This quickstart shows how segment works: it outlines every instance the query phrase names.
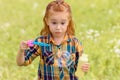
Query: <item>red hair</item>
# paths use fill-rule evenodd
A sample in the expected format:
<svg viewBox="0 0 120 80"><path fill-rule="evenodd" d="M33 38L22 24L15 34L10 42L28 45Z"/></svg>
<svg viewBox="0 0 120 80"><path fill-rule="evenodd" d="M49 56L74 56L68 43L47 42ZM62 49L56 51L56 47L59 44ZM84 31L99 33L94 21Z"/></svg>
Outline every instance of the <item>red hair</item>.
<svg viewBox="0 0 120 80"><path fill-rule="evenodd" d="M44 28L41 30L40 34L42 35L46 35L50 34L49 26L47 24L45 19L47 19L49 15L51 10L55 11L56 12L61 12L65 11L68 12L69 16L69 23L67 27L67 32L66 30L67 34L75 36L74 35L75 33L74 26L71 13L71 9L69 5L68 4L64 2L59 3L56 1L52 1L54 2L49 3L46 9L45 15L43 19L44 24Z"/></svg>

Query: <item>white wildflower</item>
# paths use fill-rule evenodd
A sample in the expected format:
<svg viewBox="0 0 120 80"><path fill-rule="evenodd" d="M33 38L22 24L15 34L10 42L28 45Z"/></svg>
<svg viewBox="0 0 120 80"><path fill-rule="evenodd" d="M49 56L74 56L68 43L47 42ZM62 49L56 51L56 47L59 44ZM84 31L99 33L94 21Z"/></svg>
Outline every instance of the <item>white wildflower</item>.
<svg viewBox="0 0 120 80"><path fill-rule="evenodd" d="M118 40L117 43L117 45L120 45L120 40Z"/></svg>
<svg viewBox="0 0 120 80"><path fill-rule="evenodd" d="M113 11L111 8L109 11L108 9L108 12L111 16L113 12Z"/></svg>
<svg viewBox="0 0 120 80"><path fill-rule="evenodd" d="M114 44L114 40L109 40L108 43L112 44L113 42Z"/></svg>
<svg viewBox="0 0 120 80"><path fill-rule="evenodd" d="M93 36L89 35L88 35L85 37L92 40L93 38L94 40Z"/></svg>
<svg viewBox="0 0 120 80"><path fill-rule="evenodd" d="M4 25L4 27L9 27L10 25L9 21L8 23L7 21Z"/></svg>
<svg viewBox="0 0 120 80"><path fill-rule="evenodd" d="M22 29L20 30L21 34L25 34L25 29Z"/></svg>
<svg viewBox="0 0 120 80"><path fill-rule="evenodd" d="M111 33L112 33L116 32L115 31L113 28L111 31L110 29Z"/></svg>
<svg viewBox="0 0 120 80"><path fill-rule="evenodd" d="M114 51L117 55L117 57L120 57L120 49L115 49Z"/></svg>
<svg viewBox="0 0 120 80"><path fill-rule="evenodd" d="M97 6L93 3L89 6L91 6L91 8L95 8Z"/></svg>
<svg viewBox="0 0 120 80"><path fill-rule="evenodd" d="M91 29L87 31L87 34L91 34L95 31L92 29Z"/></svg>
<svg viewBox="0 0 120 80"><path fill-rule="evenodd" d="M96 30L91 29L86 32L87 34L86 38L96 41L98 40L96 38L100 36L100 33Z"/></svg>
<svg viewBox="0 0 120 80"><path fill-rule="evenodd" d="M114 50L115 53L120 54L120 48L119 50L118 48Z"/></svg>
<svg viewBox="0 0 120 80"><path fill-rule="evenodd" d="M38 7L38 3L36 1L33 5L33 9L36 9Z"/></svg>
<svg viewBox="0 0 120 80"><path fill-rule="evenodd" d="M81 27L86 27L88 25L84 24L80 24Z"/></svg>
<svg viewBox="0 0 120 80"><path fill-rule="evenodd" d="M101 35L97 32L94 36L97 37Z"/></svg>
<svg viewBox="0 0 120 80"><path fill-rule="evenodd" d="M9 26L10 28L10 24L11 23L8 22L4 23L4 24L0 26L1 29L6 30Z"/></svg>

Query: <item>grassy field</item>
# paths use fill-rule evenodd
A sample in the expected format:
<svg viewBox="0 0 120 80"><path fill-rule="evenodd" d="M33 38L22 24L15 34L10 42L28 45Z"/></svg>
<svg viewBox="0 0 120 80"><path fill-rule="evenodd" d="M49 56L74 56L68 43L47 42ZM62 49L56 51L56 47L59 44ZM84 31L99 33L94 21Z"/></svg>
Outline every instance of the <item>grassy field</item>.
<svg viewBox="0 0 120 80"><path fill-rule="evenodd" d="M75 23L76 35L79 39L79 40L83 42L84 49L84 53L88 54L89 61L91 66L89 72L80 80L119 80L120 78L120 26L120 0L64 0L67 2L71 5L73 18ZM24 40L33 39L37 37L40 31L43 26L42 19L43 18L46 6L51 0L0 0L0 80L37 80L37 71L38 63L39 59L38 58L30 65L26 67L18 67L16 64L16 56L20 41Z"/></svg>

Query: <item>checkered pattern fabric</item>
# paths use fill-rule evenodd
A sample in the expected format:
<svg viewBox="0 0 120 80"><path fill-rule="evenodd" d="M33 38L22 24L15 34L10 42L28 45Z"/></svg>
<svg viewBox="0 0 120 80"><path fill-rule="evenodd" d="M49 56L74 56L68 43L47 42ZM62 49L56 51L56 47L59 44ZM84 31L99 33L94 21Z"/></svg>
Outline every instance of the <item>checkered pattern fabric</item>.
<svg viewBox="0 0 120 80"><path fill-rule="evenodd" d="M35 45L32 47L31 47L25 51L25 60L24 65L27 65L30 64L38 55L40 59L39 63L38 72L38 80L78 80L77 75L76 77L75 73L77 69L77 66L79 57L82 53L83 49L81 44L78 40L78 39L73 36L67 35L64 37L64 39L60 45L56 45L53 39L50 35L46 35L48 36L41 36L34 40L37 42L44 42L48 44L50 44L50 46L41 46Z"/></svg>

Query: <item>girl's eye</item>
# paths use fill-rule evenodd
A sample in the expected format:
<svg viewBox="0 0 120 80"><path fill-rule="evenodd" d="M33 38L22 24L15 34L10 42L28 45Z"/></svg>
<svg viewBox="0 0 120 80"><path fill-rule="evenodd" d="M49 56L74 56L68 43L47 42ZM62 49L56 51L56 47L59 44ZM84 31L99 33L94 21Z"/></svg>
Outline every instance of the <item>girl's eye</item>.
<svg viewBox="0 0 120 80"><path fill-rule="evenodd" d="M60 23L63 25L66 23L64 22Z"/></svg>
<svg viewBox="0 0 120 80"><path fill-rule="evenodd" d="M52 22L52 24L58 24L56 22Z"/></svg>

